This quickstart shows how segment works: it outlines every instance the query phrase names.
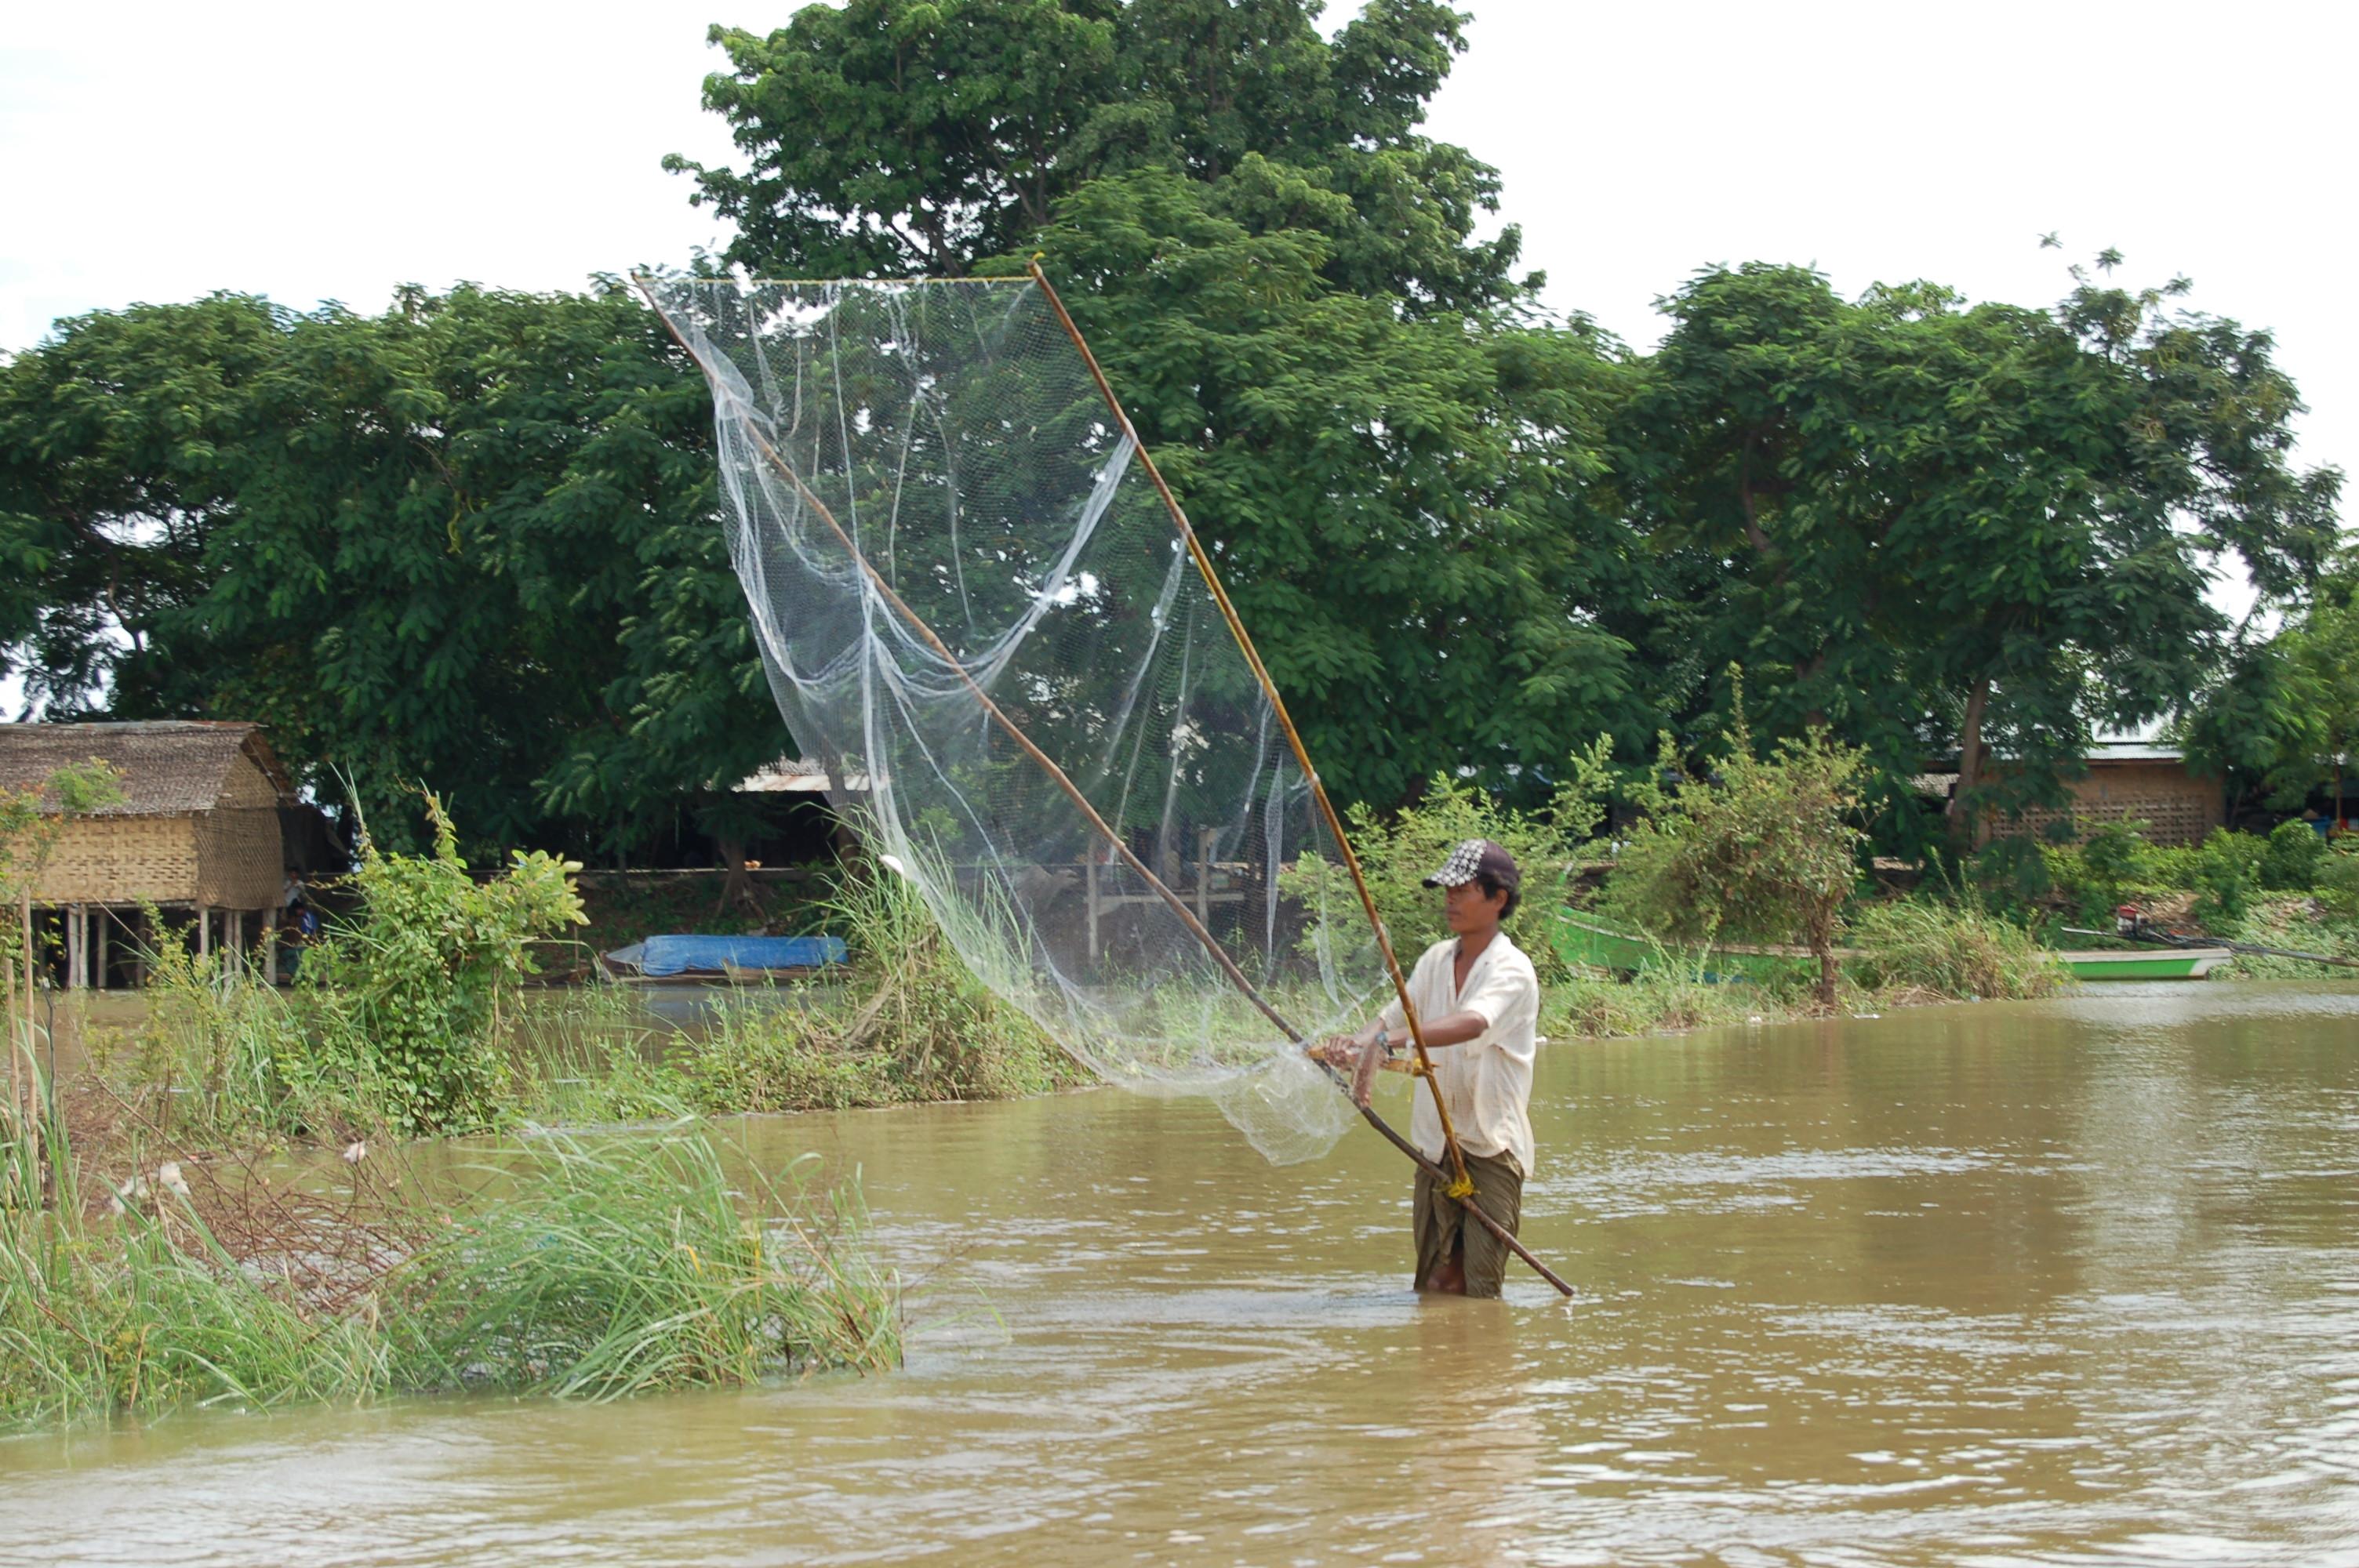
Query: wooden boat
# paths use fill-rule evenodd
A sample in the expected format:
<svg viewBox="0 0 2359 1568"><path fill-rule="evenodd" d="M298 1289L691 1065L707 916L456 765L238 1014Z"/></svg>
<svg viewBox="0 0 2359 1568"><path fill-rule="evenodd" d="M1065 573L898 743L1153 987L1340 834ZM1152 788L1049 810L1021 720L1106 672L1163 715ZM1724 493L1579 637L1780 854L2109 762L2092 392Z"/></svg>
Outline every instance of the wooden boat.
<svg viewBox="0 0 2359 1568"><path fill-rule="evenodd" d="M1812 973L1816 960L1805 948L1777 945L1719 944L1701 948L1676 947L1610 929L1565 912L1559 915L1555 935L1559 952L1568 963L1623 972L1669 966L1693 968L1705 981L1783 979ZM2077 979L2087 981L2201 979L2234 955L2225 946L2166 950L2061 950L2055 955ZM1857 949L1836 949L1838 961L1850 962L1864 957Z"/></svg>
<svg viewBox="0 0 2359 1568"><path fill-rule="evenodd" d="M625 983L701 983L763 984L812 978L841 968L849 961L844 941L833 936L780 937L720 936L688 934L658 935L602 955L600 960L611 977Z"/></svg>

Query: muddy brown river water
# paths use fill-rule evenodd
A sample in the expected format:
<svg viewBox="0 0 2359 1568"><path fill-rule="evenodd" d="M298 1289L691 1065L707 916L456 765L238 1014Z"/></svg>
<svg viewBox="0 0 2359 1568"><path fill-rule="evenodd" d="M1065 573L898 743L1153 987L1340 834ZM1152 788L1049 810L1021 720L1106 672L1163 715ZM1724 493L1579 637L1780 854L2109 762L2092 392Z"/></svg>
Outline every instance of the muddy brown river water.
<svg viewBox="0 0 2359 1568"><path fill-rule="evenodd" d="M1502 1303L1415 1300L1406 1289L1406 1166L1368 1135L1310 1167L1268 1168L1205 1107L1096 1092L1046 1100L768 1119L749 1130L779 1162L809 1147L863 1173L879 1250L911 1280L912 1348L900 1374L587 1407L460 1399L263 1417L216 1413L0 1443L0 1562L35 1563L2359 1563L2359 988L2216 984L2114 988L2043 1004L1986 1004L1674 1039L1544 1047L1535 1109L1541 1152L1525 1236L1582 1289L1571 1308L1527 1272Z"/></svg>

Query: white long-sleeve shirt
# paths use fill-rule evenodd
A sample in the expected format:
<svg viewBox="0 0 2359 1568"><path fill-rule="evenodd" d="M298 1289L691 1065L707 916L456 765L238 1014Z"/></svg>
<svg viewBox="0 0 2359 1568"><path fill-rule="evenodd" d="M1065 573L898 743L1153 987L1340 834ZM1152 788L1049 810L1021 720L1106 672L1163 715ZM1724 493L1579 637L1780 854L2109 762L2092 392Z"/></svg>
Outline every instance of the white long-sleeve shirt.
<svg viewBox="0 0 2359 1568"><path fill-rule="evenodd" d="M1469 1010L1484 1019L1486 1030L1470 1042L1430 1050L1434 1074L1462 1151L1474 1156L1513 1152L1527 1177L1533 1171L1535 1150L1528 1112L1540 995L1536 971L1528 958L1502 931L1477 957L1462 989L1454 984L1455 937L1436 943L1420 957L1408 978L1408 992L1422 1022ZM1410 1138L1430 1160L1441 1161L1446 1148L1431 1089L1416 1083ZM1406 1019L1397 997L1379 1014L1387 1031L1397 1036L1406 1032Z"/></svg>

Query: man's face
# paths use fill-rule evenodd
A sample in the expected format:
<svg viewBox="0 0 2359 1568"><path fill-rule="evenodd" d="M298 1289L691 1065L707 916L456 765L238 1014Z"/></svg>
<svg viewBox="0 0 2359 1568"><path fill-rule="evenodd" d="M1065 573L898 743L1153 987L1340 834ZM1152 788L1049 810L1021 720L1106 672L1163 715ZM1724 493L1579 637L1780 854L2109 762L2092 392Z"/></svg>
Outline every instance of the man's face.
<svg viewBox="0 0 2359 1568"><path fill-rule="evenodd" d="M1504 889L1495 893L1485 893L1479 881L1471 881L1443 890L1445 922L1453 934L1463 935L1476 934L1495 927L1499 924L1507 895Z"/></svg>

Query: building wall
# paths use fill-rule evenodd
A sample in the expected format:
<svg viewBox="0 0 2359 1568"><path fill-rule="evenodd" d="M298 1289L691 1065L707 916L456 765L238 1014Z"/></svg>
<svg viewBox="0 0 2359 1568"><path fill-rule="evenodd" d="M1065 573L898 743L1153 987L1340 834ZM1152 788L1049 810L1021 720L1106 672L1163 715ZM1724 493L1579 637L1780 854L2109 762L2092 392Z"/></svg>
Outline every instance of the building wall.
<svg viewBox="0 0 2359 1568"><path fill-rule="evenodd" d="M2169 845L2197 843L2224 822L2224 796L2219 781L2190 775L2181 762L2158 761L2093 764L2087 777L2070 784L2075 803L2068 814L2079 837L2100 826L2132 816L2147 823L2149 842ZM2023 830L2038 835L2065 813L2030 810L2020 818Z"/></svg>
<svg viewBox="0 0 2359 1568"><path fill-rule="evenodd" d="M199 872L196 882L200 902L215 907L255 910L275 907L285 881L279 825L275 807L256 809L218 809L194 818Z"/></svg>
<svg viewBox="0 0 2359 1568"><path fill-rule="evenodd" d="M198 893L199 862L195 816L88 816L65 824L33 891L37 903L129 903L144 900L160 904L194 903Z"/></svg>

